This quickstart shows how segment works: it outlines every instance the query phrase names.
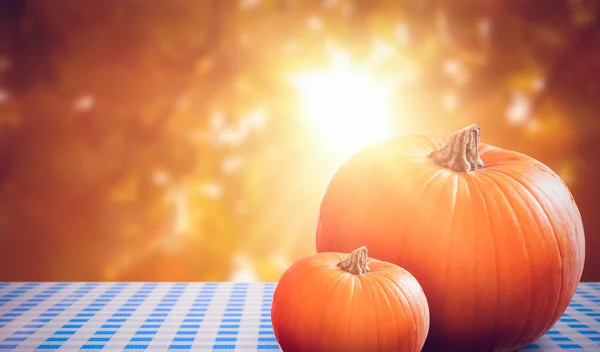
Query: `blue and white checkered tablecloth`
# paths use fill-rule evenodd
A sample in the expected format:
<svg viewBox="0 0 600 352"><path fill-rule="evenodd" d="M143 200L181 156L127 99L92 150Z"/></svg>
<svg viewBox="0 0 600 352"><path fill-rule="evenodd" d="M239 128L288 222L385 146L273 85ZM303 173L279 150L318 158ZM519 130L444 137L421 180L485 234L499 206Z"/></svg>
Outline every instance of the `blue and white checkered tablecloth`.
<svg viewBox="0 0 600 352"><path fill-rule="evenodd" d="M103 350L118 351L130 350L263 351L281 351L274 336L270 318L270 309L275 283L40 283L0 283L0 349L21 351L65 349L76 350ZM564 316L545 336L525 349L548 351L600 351L600 283L582 283Z"/></svg>

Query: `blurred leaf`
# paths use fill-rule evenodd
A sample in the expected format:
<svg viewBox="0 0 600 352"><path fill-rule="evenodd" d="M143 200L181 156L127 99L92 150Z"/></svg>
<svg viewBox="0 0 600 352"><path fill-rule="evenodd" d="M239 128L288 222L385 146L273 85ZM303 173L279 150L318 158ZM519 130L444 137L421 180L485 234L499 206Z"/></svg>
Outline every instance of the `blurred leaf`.
<svg viewBox="0 0 600 352"><path fill-rule="evenodd" d="M86 2L5 0L0 7L0 243L8 251L0 260L0 280L223 280L247 274L261 280L276 280L290 262L314 251L314 228L321 196L343 157L331 155L326 142L317 142L315 127L300 118L300 99L288 76L329 66L335 50L345 49L357 65L366 66L374 77L397 84L393 91L394 133L447 134L472 122L481 125L483 141L540 158L568 180L585 220L588 237L597 240L600 223L594 215L600 188L594 178L600 170L598 155L600 80L598 2L593 0L508 2L495 0L450 2L437 0L240 1L228 0L182 1L135 0Z"/></svg>

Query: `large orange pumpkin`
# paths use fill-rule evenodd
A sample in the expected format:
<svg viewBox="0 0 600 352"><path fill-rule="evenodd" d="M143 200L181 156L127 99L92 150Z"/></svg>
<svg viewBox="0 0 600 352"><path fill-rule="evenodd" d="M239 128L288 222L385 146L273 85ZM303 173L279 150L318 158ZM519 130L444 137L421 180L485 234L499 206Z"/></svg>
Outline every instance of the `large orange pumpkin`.
<svg viewBox="0 0 600 352"><path fill-rule="evenodd" d="M307 257L296 262L283 274L274 293L271 316L275 335L283 351L288 352L419 352L425 341L429 326L429 311L423 290L413 276L405 270L393 264L368 258L366 247L361 247L350 254L332 253L322 253Z"/></svg>
<svg viewBox="0 0 600 352"><path fill-rule="evenodd" d="M581 277L584 261L584 231L579 211L566 185L553 171L538 161L526 155L479 143L480 129L473 124L449 138L425 136L397 137L379 142L360 151L348 160L331 180L321 205L316 241L317 252L332 251L345 252L359 244L368 246L372 257L397 264L412 273L421 284L427 296L431 313L431 327L424 351L512 351L531 343L545 333L565 311Z"/></svg>

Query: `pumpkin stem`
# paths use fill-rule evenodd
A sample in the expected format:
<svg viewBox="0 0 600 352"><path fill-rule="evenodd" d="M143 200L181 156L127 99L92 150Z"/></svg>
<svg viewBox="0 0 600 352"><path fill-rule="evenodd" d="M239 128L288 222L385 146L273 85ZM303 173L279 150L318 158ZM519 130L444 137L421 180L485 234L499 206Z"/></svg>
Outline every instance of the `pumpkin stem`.
<svg viewBox="0 0 600 352"><path fill-rule="evenodd" d="M438 165L459 172L467 172L479 169L484 167L483 161L480 159L478 149L480 141L480 129L475 123L458 131L451 137L448 145L441 148L430 153L429 157Z"/></svg>
<svg viewBox="0 0 600 352"><path fill-rule="evenodd" d="M370 272L370 269L367 264L368 253L366 245L359 248L351 252L347 259L340 262L337 266L343 270L350 273L357 275L364 274Z"/></svg>

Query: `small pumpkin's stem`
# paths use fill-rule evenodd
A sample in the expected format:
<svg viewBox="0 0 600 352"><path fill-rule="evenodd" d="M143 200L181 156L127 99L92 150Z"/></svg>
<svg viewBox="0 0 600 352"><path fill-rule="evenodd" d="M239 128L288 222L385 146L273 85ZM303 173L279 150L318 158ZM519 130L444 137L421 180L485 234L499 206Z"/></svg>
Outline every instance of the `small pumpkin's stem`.
<svg viewBox="0 0 600 352"><path fill-rule="evenodd" d="M364 274L370 272L370 269L367 264L368 253L366 245L355 250L350 253L349 257L337 264L342 270L357 275Z"/></svg>
<svg viewBox="0 0 600 352"><path fill-rule="evenodd" d="M483 168L484 166L483 161L480 159L478 149L480 141L480 129L477 125L473 124L456 132L451 138L447 145L430 153L429 157L438 165L460 172L467 172Z"/></svg>

